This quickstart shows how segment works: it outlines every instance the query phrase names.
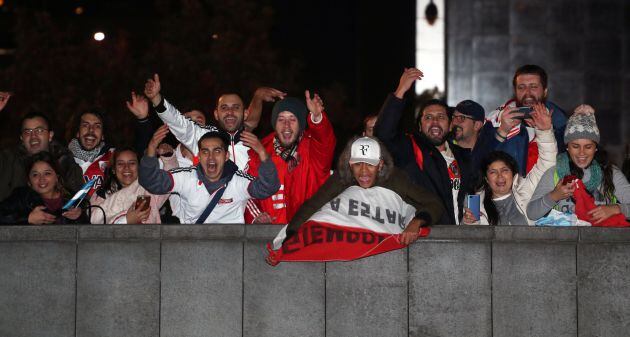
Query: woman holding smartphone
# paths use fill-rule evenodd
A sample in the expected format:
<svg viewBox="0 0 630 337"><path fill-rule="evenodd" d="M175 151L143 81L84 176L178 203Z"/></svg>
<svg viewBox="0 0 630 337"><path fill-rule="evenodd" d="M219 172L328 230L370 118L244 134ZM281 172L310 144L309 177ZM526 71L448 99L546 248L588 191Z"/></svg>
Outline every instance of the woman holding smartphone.
<svg viewBox="0 0 630 337"><path fill-rule="evenodd" d="M620 225L624 218L630 218L630 184L619 168L610 163L604 150L599 145L600 135L595 116L595 111L590 105L580 105L568 121L564 136L567 152L558 156L557 165L547 170L536 188L531 201L527 207L527 213L530 219L535 220L547 215L552 209L562 212L576 213L581 220L590 222L594 226L604 226ZM582 183L585 189L578 192L583 196L583 190L593 199L594 207L581 217L576 210L576 197L575 192ZM620 214L624 216L618 221L614 220L620 218Z"/></svg>
<svg viewBox="0 0 630 337"><path fill-rule="evenodd" d="M112 157L105 182L102 188L95 193L90 200L91 204L99 206L101 210L92 208L91 223L96 224L108 223L117 224L161 223L159 210L170 195L153 195L147 192L138 182L138 165L139 161L138 154L131 148L116 149ZM167 126L161 126L154 134L148 146L159 153L158 146L169 132ZM177 160L172 154L168 157L161 157L166 170L177 167ZM167 153L168 149L161 151Z"/></svg>
<svg viewBox="0 0 630 337"><path fill-rule="evenodd" d="M463 224L497 225L531 225L535 223L528 219L526 211L527 204L531 198L538 183L546 170L554 166L556 162L557 148L555 137L552 129L551 114L542 103L536 103L531 114L531 120L527 123L535 128L536 140L538 148L538 160L524 179L518 173L518 166L515 160L507 153L500 151L494 151L488 154L481 162L481 174L480 193L479 218L468 208L464 208Z"/></svg>
<svg viewBox="0 0 630 337"><path fill-rule="evenodd" d="M26 164L26 173L28 180L28 185L15 189L9 197L0 204L0 224L31 224L38 225L57 224L86 223L87 219L84 215L82 209L77 207L65 211L61 208L72 196L63 188L58 163L49 152L43 151L32 156Z"/></svg>

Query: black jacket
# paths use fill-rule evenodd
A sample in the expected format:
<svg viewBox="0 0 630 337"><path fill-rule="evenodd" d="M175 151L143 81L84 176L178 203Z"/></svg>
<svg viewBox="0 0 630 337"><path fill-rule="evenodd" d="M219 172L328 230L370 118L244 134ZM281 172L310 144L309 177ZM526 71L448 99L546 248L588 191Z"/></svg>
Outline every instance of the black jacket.
<svg viewBox="0 0 630 337"><path fill-rule="evenodd" d="M456 224L451 183L448 172L446 161L436 147L430 143L425 136L416 131L410 136L404 135L398 125L404 109L405 101L389 94L379 114L375 129L376 136L383 142L394 158L395 165L406 171L412 181L437 195L443 203L445 211L437 223L442 224ZM461 171L461 184L458 196L458 218L461 219L465 193L470 193L475 183L475 174L470 165L470 152L450 142L449 146ZM411 138L413 138L423 154L423 170L417 165Z"/></svg>
<svg viewBox="0 0 630 337"><path fill-rule="evenodd" d="M0 203L0 225L28 224L28 216L35 207L45 205L43 200L40 195L30 188L31 187L23 186L15 189L7 199ZM54 214L58 216L54 224L90 223L83 211L81 215L77 220L73 220L62 217L60 214ZM70 197L66 196L63 201L64 203L68 201Z"/></svg>
<svg viewBox="0 0 630 337"><path fill-rule="evenodd" d="M23 145L20 144L14 147L3 149L0 153L0 202L8 197L14 189L23 186L27 185L26 162L29 156ZM67 190L73 193L79 190L84 183L81 167L75 162L73 154L64 146L56 141L52 141L49 146L49 152L56 158L60 168L64 186Z"/></svg>

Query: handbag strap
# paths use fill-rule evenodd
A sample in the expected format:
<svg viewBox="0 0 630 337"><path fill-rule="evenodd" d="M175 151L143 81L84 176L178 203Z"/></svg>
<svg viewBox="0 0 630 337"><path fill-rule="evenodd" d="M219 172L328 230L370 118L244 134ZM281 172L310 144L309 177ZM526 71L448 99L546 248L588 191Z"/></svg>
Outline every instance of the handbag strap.
<svg viewBox="0 0 630 337"><path fill-rule="evenodd" d="M203 224L204 222L215 207L226 189L227 185L228 184L225 184L218 190L217 191L212 199L201 215L199 217L195 223L198 224Z"/></svg>

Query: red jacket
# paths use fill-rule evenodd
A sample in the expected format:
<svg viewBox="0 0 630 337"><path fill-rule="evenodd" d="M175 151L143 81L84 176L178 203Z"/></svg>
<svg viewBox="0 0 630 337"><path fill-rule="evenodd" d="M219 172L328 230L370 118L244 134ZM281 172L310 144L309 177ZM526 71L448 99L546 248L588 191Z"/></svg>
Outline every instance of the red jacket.
<svg viewBox="0 0 630 337"><path fill-rule="evenodd" d="M280 189L269 198L254 201L260 212L266 212L272 217L275 224L287 224L304 202L317 192L320 186L329 178L336 140L332 126L325 112L321 121L316 124L312 122L310 115L306 118L308 126L299 142L297 150L298 164L290 173L287 168L287 163L275 152L273 144L275 132L269 135L261 141L276 166L281 185ZM257 154L250 148L249 153L250 160L248 173L252 175L257 175L260 160ZM246 214L246 222L250 223L256 214ZM250 210L251 202L248 206L248 211Z"/></svg>

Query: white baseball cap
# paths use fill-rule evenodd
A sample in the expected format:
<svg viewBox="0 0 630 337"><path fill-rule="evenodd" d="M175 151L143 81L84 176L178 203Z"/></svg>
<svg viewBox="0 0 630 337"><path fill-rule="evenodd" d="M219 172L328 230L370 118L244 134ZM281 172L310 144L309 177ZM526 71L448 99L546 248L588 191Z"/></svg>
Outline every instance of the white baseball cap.
<svg viewBox="0 0 630 337"><path fill-rule="evenodd" d="M375 166L379 164L381 159L381 152L379 144L375 139L368 137L361 137L354 141L351 146L351 152L349 162L351 164L359 163L363 162Z"/></svg>

